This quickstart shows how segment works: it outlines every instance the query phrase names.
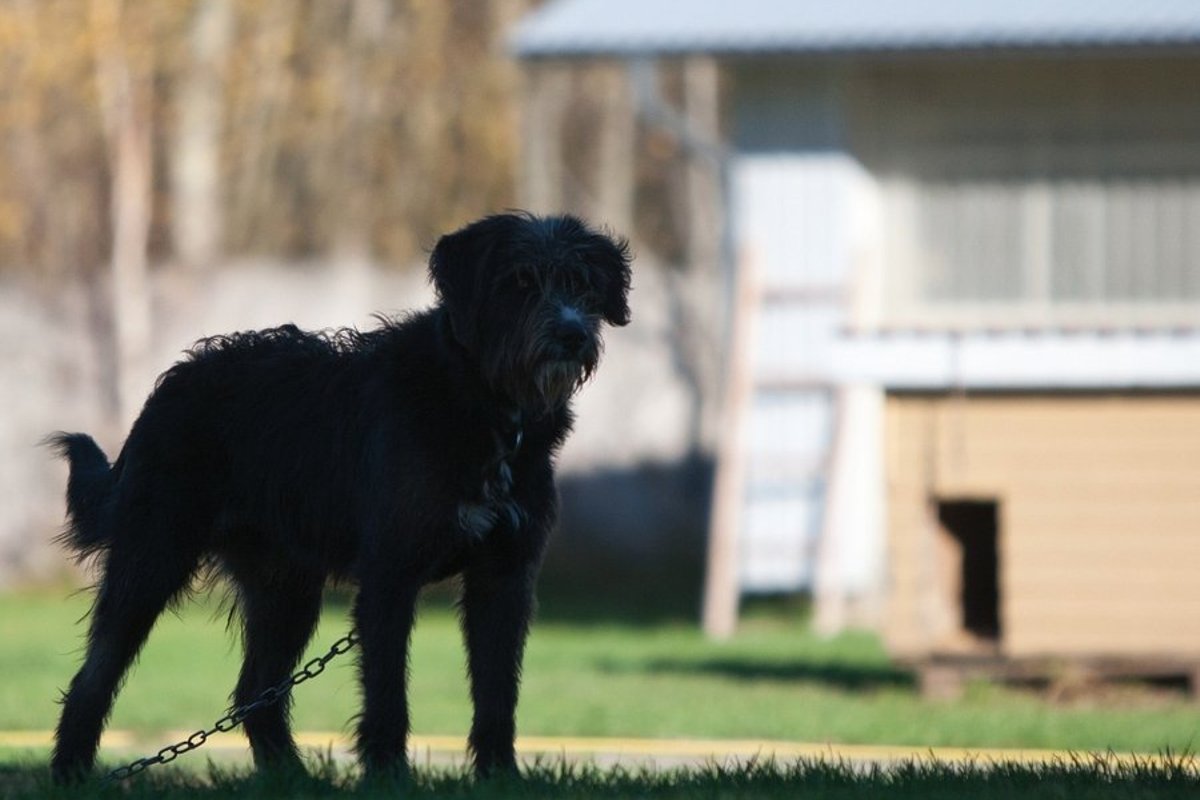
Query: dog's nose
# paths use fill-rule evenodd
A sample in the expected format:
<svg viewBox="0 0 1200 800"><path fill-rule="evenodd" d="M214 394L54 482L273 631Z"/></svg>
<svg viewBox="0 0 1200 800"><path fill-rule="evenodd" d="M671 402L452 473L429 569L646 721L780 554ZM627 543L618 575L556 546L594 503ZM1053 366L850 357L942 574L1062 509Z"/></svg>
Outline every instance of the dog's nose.
<svg viewBox="0 0 1200 800"><path fill-rule="evenodd" d="M585 346L588 340L588 331L581 321L573 319L560 321L557 330L557 339L561 346L571 355L577 355Z"/></svg>

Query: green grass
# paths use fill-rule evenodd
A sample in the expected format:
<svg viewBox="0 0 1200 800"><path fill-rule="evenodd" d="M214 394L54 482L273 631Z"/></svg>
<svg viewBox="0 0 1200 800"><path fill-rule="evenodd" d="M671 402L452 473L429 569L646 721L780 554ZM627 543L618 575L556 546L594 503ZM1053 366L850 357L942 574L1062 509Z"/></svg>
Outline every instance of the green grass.
<svg viewBox="0 0 1200 800"><path fill-rule="evenodd" d="M524 769L521 780L509 778L478 782L459 769L417 769L405 784L359 784L353 769L325 760L308 776L255 775L246 770L210 766L201 770L165 770L146 774L119 787L90 786L65 788L51 786L43 766L29 764L0 766L0 800L94 797L133 798L372 798L376 797L449 798L652 798L690 800L702 798L805 798L809 800L880 797L928 800L970 797L974 800L1008 798L1037 799L1140 800L1195 797L1200 790L1200 780L1193 764L1180 759L1161 765L1115 763L1111 760L1078 761L1039 766L1004 765L956 767L928 762L910 762L886 769L859 770L844 764L810 761L783 764L768 762L733 765L711 764L697 768L655 771L612 769L549 760Z"/></svg>
<svg viewBox="0 0 1200 800"><path fill-rule="evenodd" d="M1035 694L979 684L956 703L926 702L917 695L910 675L890 665L875 636L855 633L821 640L787 617L771 615L751 619L732 643L707 642L691 624L669 621L580 623L550 598L528 644L518 730L531 735L745 738L927 746L1022 747L1155 752L1192 752L1200 741L1200 709L1182 700L1132 696L1113 708L1085 701L1069 705L1051 704ZM177 616L163 616L117 703L110 725L152 737L164 730L196 729L211 724L222 712L238 668L237 638L229 635L215 602L187 603ZM45 593L0 597L0 730L52 730L58 707L54 701L77 665L84 627L75 623L87 610L88 597ZM424 607L413 641L410 693L414 731L425 734L465 734L470 718L461 644L453 611L437 599ZM359 704L352 656L343 656L319 678L296 689L295 722L301 729L345 731ZM348 628L344 605L330 604L311 649L315 656Z"/></svg>

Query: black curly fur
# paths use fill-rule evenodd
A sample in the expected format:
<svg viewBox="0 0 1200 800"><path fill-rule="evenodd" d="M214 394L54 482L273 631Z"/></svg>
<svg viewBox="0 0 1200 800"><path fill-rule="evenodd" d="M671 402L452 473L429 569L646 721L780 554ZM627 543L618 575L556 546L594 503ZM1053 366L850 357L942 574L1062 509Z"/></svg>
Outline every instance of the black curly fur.
<svg viewBox="0 0 1200 800"><path fill-rule="evenodd" d="M323 586L329 578L354 580L360 586L354 608L364 700L357 733L357 751L369 773L404 770L408 717L405 682L407 644L419 588L449 575L462 575L461 612L475 712L469 741L478 770L513 769L514 714L523 647L533 604L533 583L556 511L552 459L571 427L568 399L600 359L600 323L628 323L629 254L626 247L572 217L492 216L442 238L429 260L439 305L399 320L382 320L377 330L305 332L292 325L203 339L158 381L113 465L86 434L57 434L48 441L71 463L65 544L79 555L100 554L103 571L91 617L86 659L66 694L51 767L57 780L73 780L89 772L118 685L162 609L181 595L202 565L211 564L235 584L246 655L232 701L243 704L291 672L316 625ZM286 702L248 715L244 724L258 765L298 764Z"/></svg>
<svg viewBox="0 0 1200 800"><path fill-rule="evenodd" d="M66 497L69 524L57 541L75 552L81 560L105 548L112 537L107 525L109 517L103 510L111 494L114 477L105 454L91 437L84 434L69 434L60 432L47 438L46 442L59 456L68 460L71 466Z"/></svg>

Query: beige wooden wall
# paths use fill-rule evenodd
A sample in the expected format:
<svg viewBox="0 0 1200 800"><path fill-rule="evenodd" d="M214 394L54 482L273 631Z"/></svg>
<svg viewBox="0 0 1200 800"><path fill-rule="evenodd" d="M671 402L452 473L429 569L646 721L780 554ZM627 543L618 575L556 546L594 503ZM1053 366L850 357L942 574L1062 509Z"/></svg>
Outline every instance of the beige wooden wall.
<svg viewBox="0 0 1200 800"><path fill-rule="evenodd" d="M932 501L994 498L998 503L1001 641L998 650L1008 656L1073 655L1200 655L1200 394L1129 395L1063 394L1059 395L890 395L886 407L886 462L888 494L889 591L887 639L894 654L911 655L962 648L946 556Z"/></svg>

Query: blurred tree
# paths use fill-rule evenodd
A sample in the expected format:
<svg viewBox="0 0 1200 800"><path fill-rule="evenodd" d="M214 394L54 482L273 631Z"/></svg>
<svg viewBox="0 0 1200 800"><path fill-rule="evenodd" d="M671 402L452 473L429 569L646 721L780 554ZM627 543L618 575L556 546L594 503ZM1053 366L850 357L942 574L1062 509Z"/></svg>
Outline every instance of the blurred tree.
<svg viewBox="0 0 1200 800"><path fill-rule="evenodd" d="M224 227L220 179L220 145L225 116L224 92L234 22L232 0L199 0L192 10L188 26L185 56L179 70L176 116L171 157L170 220L174 255L183 265L193 268L209 267L219 256Z"/></svg>
<svg viewBox="0 0 1200 800"><path fill-rule="evenodd" d="M116 397L119 422L131 422L141 404L141 390L138 382L148 363L151 336L150 301L147 272L152 200L153 74L154 62L153 50L145 44L154 41L147 16L129 18L124 0L88 0L95 62L95 82L108 152L111 181L109 192L112 233L111 270L112 313L116 370Z"/></svg>
<svg viewBox="0 0 1200 800"><path fill-rule="evenodd" d="M178 263L197 267L244 256L313 260L345 254L405 266L415 261L439 232L474 215L513 204L517 148L515 110L518 68L506 55L503 36L532 0L183 0L164 4L144 0L0 0L0 269L44 275L87 274L103 264L145 264Z"/></svg>
<svg viewBox="0 0 1200 800"><path fill-rule="evenodd" d="M634 239L645 262L677 267L680 285L713 270L715 221L700 217L713 188L676 133L644 117L620 63L531 65L524 73L507 52L506 35L534 0L0 0L0 271L34 276L49 283L86 277L92 288L95 338L106 364L100 374L136 377L152 331L147 272L171 264L201 269L251 258L283 262L380 263L402 268L418 263L439 234L483 213L517 205L518 163L526 176L521 199L542 211L569 210L591 217ZM712 70L667 63L662 70L662 95L706 130L716 125ZM138 392L121 389L121 378L106 388L114 410L128 417ZM689 367L698 357L680 352L679 369L697 387L708 370ZM681 332L707 317L680 307L675 315Z"/></svg>
<svg viewBox="0 0 1200 800"><path fill-rule="evenodd" d="M518 69L505 54L503 38L510 24L530 3L516 0L352 0L347 3L264 1L238 6L239 31L233 53L228 95L230 120L224 174L229 196L227 245L234 254L281 254L308 258L334 254L406 265L419 258L439 233L478 214L513 204L517 129L513 111Z"/></svg>
<svg viewBox="0 0 1200 800"><path fill-rule="evenodd" d="M80 0L4 0L0 5L0 161L0 269L28 269L54 276L76 267L90 270L99 264L108 247L108 231L96 211L105 205L107 161L95 100L94 65L88 13Z"/></svg>
<svg viewBox="0 0 1200 800"><path fill-rule="evenodd" d="M503 37L531 0L178 0L0 0L0 273L22 273L52 286L63 279L87 279L93 303L92 322L113 416L128 419L140 398L135 390L152 336L148 271L175 263L199 269L249 256L289 261L377 262L405 267L418 261L439 233L485 212L515 204L517 67L506 54Z"/></svg>
<svg viewBox="0 0 1200 800"><path fill-rule="evenodd" d="M251 256L285 260L322 260L343 254L401 266L413 264L439 233L478 214L516 204L522 73L506 52L506 32L537 0L178 0L0 0L0 269L47 275L84 274L110 261L119 181L135 173L117 169L119 119L130 122L124 152L149 152L148 263L199 266ZM604 219L668 263L683 263L689 251L688 185L682 149L672 136L636 120L620 66L604 64L529 69L526 81L550 83L559 100L538 106L536 91L525 108L527 139L562 131L561 157L527 165L544 190L522 193L552 208L568 208ZM665 92L683 100L683 81L667 68Z"/></svg>

